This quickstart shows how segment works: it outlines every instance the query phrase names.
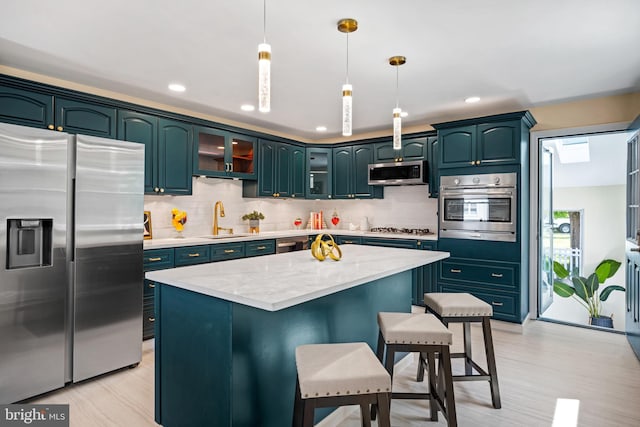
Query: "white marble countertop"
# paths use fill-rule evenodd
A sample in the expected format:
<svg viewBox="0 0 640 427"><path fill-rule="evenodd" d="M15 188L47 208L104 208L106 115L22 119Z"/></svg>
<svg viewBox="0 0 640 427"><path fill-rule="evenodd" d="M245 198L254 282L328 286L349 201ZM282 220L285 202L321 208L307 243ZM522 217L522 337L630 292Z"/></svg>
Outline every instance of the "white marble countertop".
<svg viewBox="0 0 640 427"><path fill-rule="evenodd" d="M154 249L222 243L226 243L240 241L249 241L282 238L326 233L334 235L384 238L399 239L437 241L437 234L422 235L399 233L388 233L374 232L352 231L339 229L309 230L289 230L261 232L257 234L240 233L232 235L234 237L225 237L230 235L191 237L155 239L145 240L143 245L145 250L150 249Z"/></svg>
<svg viewBox="0 0 640 427"><path fill-rule="evenodd" d="M233 260L148 272L144 275L147 279L230 301L269 311L276 311L427 264L449 257L447 252L354 245L340 245L344 255L340 261L327 260L320 262L313 258L309 250Z"/></svg>

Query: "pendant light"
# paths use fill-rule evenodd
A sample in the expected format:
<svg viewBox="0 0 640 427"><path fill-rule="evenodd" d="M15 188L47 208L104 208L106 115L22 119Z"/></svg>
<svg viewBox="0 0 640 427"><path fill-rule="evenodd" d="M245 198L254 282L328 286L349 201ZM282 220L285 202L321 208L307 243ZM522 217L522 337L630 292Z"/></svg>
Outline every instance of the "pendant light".
<svg viewBox="0 0 640 427"><path fill-rule="evenodd" d="M266 41L266 0L263 0L263 33L264 37L263 42L258 45L258 60L259 72L258 81L259 111L265 113L270 111L270 88L271 50L271 46Z"/></svg>
<svg viewBox="0 0 640 427"><path fill-rule="evenodd" d="M352 136L352 86L349 82L349 46L348 41L349 33L355 32L359 26L356 19L346 18L339 21L337 25L338 31L342 32L347 34L347 39L346 82L342 87L342 136Z"/></svg>
<svg viewBox="0 0 640 427"><path fill-rule="evenodd" d="M402 111L399 107L399 98L398 81L399 83L398 74L398 67L406 63L406 58L403 56L394 56L389 59L389 65L396 67L396 106L393 110L393 150L401 150L401 113Z"/></svg>

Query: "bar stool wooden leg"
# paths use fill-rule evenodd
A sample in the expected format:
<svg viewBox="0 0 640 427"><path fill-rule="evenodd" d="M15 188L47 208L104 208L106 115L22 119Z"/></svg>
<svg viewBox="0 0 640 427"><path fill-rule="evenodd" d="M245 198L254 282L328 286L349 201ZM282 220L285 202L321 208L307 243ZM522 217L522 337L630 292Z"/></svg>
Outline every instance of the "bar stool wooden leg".
<svg viewBox="0 0 640 427"><path fill-rule="evenodd" d="M390 406L391 402L389 397L391 393L378 393L377 398L380 414L380 418L378 422L378 427L391 427L390 422Z"/></svg>
<svg viewBox="0 0 640 427"><path fill-rule="evenodd" d="M450 356L450 350L448 346L443 346L442 350L439 354L439 366L442 370L442 372L438 377L443 378L444 392L443 396L445 401L447 421L448 421L448 427L457 427L457 418L456 414L454 394L451 365Z"/></svg>
<svg viewBox="0 0 640 427"><path fill-rule="evenodd" d="M371 425L370 408L368 404L361 403L360 406L361 415L362 421L362 427L371 427Z"/></svg>
<svg viewBox="0 0 640 427"><path fill-rule="evenodd" d="M314 399L304 399L304 404L303 423L303 427L313 427L314 423L314 417L315 403Z"/></svg>
<svg viewBox="0 0 640 427"><path fill-rule="evenodd" d="M490 378L490 384L493 408L497 409L501 409L501 402L499 390L495 357L490 321L489 317L484 317L482 321L483 332L485 344L485 351L487 362L488 371Z"/></svg>
<svg viewBox="0 0 640 427"><path fill-rule="evenodd" d="M470 322L463 322L463 336L465 359L465 375L473 375L473 367L471 363L472 359L472 346L471 339Z"/></svg>
<svg viewBox="0 0 640 427"><path fill-rule="evenodd" d="M436 382L435 355L432 353L427 353L427 362L428 376L430 399L429 398L430 406L430 421L438 421L438 413L436 401L435 397L437 392L436 391Z"/></svg>
<svg viewBox="0 0 640 427"><path fill-rule="evenodd" d="M296 387L294 405L294 413L293 418L292 427L298 427L303 425L303 403L301 397L300 387L298 378L296 378Z"/></svg>

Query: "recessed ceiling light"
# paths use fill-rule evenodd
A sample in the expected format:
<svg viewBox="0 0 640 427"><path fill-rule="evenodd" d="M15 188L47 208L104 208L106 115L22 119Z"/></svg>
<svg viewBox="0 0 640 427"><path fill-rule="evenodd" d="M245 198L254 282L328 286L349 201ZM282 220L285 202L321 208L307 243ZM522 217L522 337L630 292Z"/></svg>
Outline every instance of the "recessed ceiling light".
<svg viewBox="0 0 640 427"><path fill-rule="evenodd" d="M404 118L404 117L408 117L409 113L405 111L402 111L400 114L400 116Z"/></svg>
<svg viewBox="0 0 640 427"><path fill-rule="evenodd" d="M465 102L468 103L476 103L480 101L480 97L474 96L473 96L465 99Z"/></svg>
<svg viewBox="0 0 640 427"><path fill-rule="evenodd" d="M177 83L172 83L168 85L168 87L171 91L178 92L183 92L187 89L186 88L184 85Z"/></svg>
<svg viewBox="0 0 640 427"><path fill-rule="evenodd" d="M317 126L316 129L316 131L320 132L324 132L327 131L327 127L325 126Z"/></svg>
<svg viewBox="0 0 640 427"><path fill-rule="evenodd" d="M240 107L241 109L241 110L249 112L255 110L255 106L253 105L248 104L244 104Z"/></svg>

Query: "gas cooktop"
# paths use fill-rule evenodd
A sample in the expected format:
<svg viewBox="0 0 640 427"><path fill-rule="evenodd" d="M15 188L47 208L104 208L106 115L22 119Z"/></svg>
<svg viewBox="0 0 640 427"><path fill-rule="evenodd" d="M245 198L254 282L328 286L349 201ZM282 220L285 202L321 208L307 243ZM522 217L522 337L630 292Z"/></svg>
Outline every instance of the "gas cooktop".
<svg viewBox="0 0 640 427"><path fill-rule="evenodd" d="M404 234L421 235L432 235L436 233L432 232L427 228L423 229L415 228L410 229L408 228L381 227L374 227L370 229L371 232L390 233Z"/></svg>

